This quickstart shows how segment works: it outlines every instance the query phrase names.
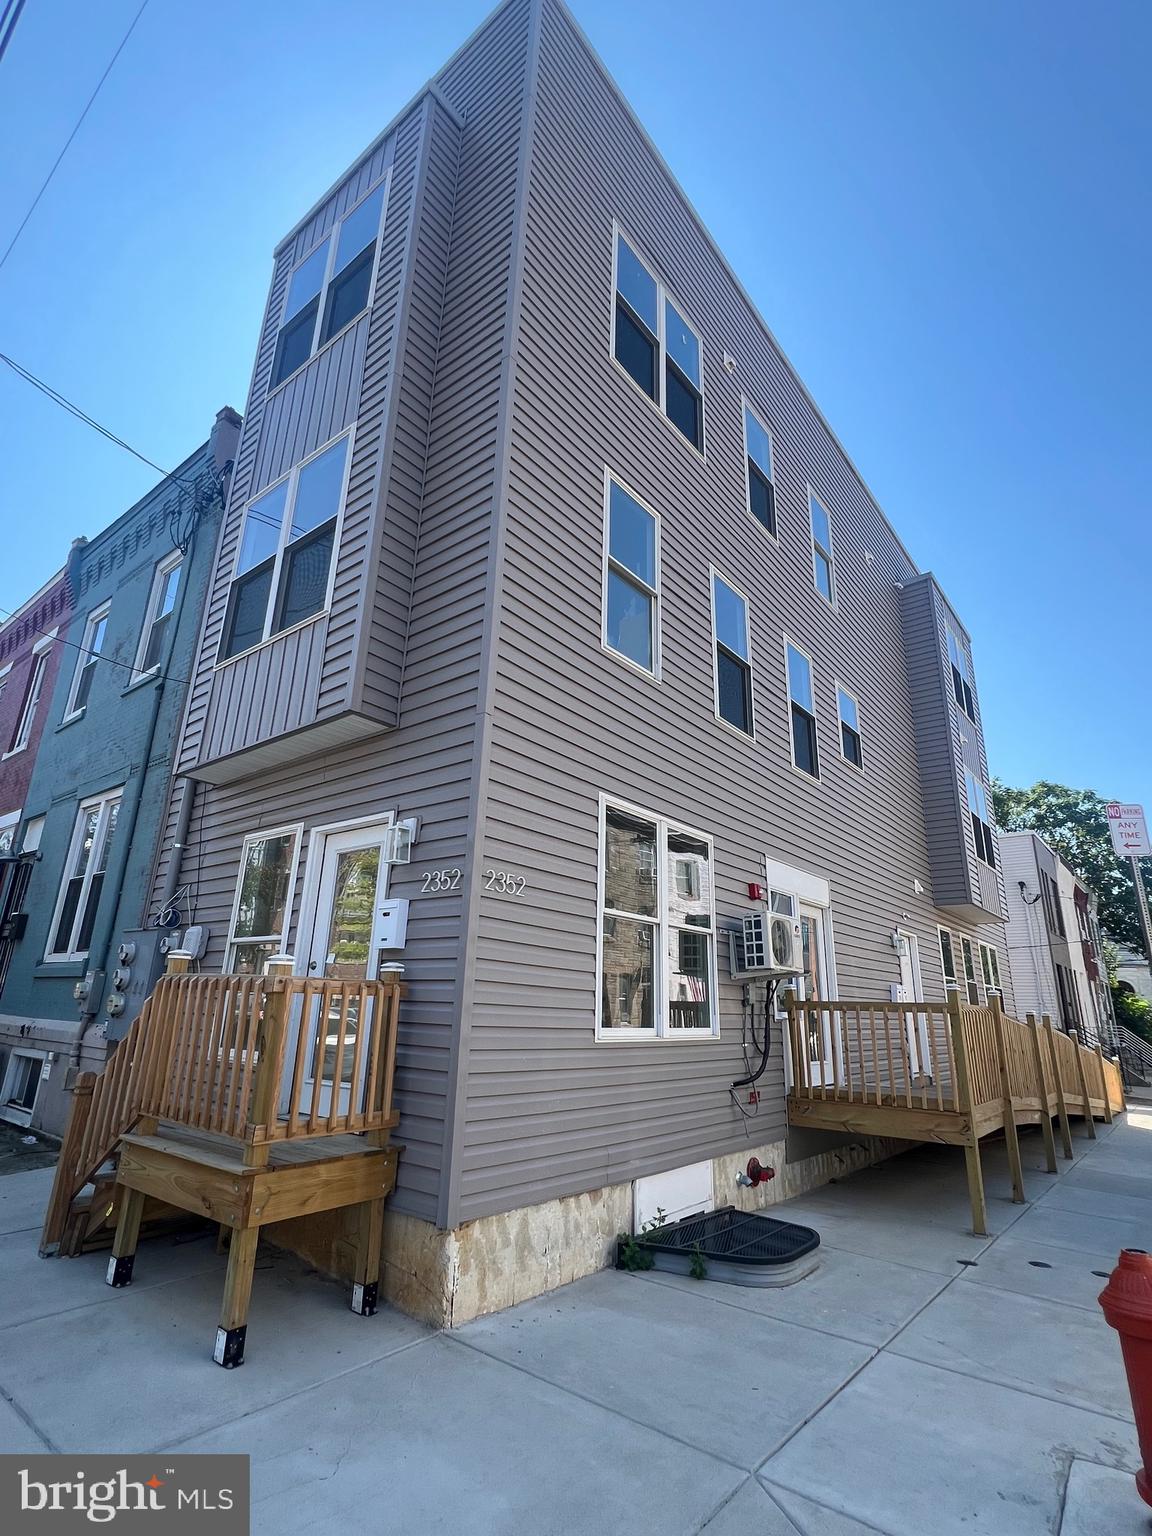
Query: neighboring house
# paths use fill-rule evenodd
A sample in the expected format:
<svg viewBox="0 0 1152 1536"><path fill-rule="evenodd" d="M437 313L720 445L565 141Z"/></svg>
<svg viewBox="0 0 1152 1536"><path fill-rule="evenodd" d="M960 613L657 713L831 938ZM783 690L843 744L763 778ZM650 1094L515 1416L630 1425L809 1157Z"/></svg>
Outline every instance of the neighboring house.
<svg viewBox="0 0 1152 1536"><path fill-rule="evenodd" d="M147 906L159 828L168 803L172 745L179 723L219 526L222 475L235 456L240 418L228 408L220 413L209 441L122 517L77 550L71 568L74 608L60 624L54 681L45 685L38 714L43 737L23 802L23 841L39 849L16 911L22 915L0 996L0 1058L5 1087L0 1118L60 1133L70 1104L65 1091L73 1068L97 1068L104 1059L106 1038L125 1029L155 974L159 935ZM129 964L117 951L125 943L136 945Z"/></svg>
<svg viewBox="0 0 1152 1536"><path fill-rule="evenodd" d="M280 244L187 707L152 911L175 889L206 971L255 971L286 950L302 974L373 974L381 960L406 967L397 1084L401 1110L399 1187L387 1210L388 1287L431 1316L451 1316L450 1255L481 1269L492 1298L533 1292L604 1263L611 1237L660 1181L666 1208L731 1196L749 1154L780 1166L790 1191L875 1154L873 1147L786 1127L785 1052L778 1028L758 1098L731 1092L745 1070L745 988L731 977L726 931L757 903L788 914L802 950L801 988L820 996L944 999L946 982L1014 1004L1001 927L1006 916L969 635L933 577L918 570L613 83L558 0L507 0ZM836 1072L814 1030L811 1071Z"/></svg>
<svg viewBox="0 0 1152 1536"><path fill-rule="evenodd" d="M1096 898L1088 887L1037 833L1030 831L1000 832L1001 863L1008 900L1007 940L1018 1013L1048 1014L1056 1026L1066 1031L1076 1030L1087 1043L1108 1045L1112 1038L1112 1017Z"/></svg>
<svg viewBox="0 0 1152 1536"><path fill-rule="evenodd" d="M1152 1002L1152 969L1143 954L1121 943L1115 943L1116 953L1116 980L1136 995Z"/></svg>

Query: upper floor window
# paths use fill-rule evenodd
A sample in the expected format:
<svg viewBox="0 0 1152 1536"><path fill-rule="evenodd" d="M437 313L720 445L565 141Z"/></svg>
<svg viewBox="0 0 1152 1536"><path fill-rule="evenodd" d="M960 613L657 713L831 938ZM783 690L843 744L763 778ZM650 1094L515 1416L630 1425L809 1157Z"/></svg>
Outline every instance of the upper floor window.
<svg viewBox="0 0 1152 1536"><path fill-rule="evenodd" d="M777 529L771 437L768 430L745 401L743 408L748 507L751 514L770 535L776 537Z"/></svg>
<svg viewBox="0 0 1152 1536"><path fill-rule="evenodd" d="M647 672L657 676L659 668L659 530L657 517L613 480L609 479L606 517L603 640L605 646Z"/></svg>
<svg viewBox="0 0 1152 1536"><path fill-rule="evenodd" d="M599 989L599 1031L617 1037L624 1031L645 1037L716 1032L715 931L711 841L656 817L609 805L604 808L601 836L601 951Z"/></svg>
<svg viewBox="0 0 1152 1536"><path fill-rule="evenodd" d="M323 611L327 607L333 551L346 482L350 440L347 434L294 468L286 478L262 493L245 512L219 659L228 659Z"/></svg>
<svg viewBox="0 0 1152 1536"><path fill-rule="evenodd" d="M94 927L120 808L122 790L118 788L80 802L52 922L48 960L76 960L86 956Z"/></svg>
<svg viewBox="0 0 1152 1536"><path fill-rule="evenodd" d="M810 518L813 556L813 573L815 587L830 605L834 605L836 600L836 589L832 541L829 515L822 503L810 489L809 495Z"/></svg>
<svg viewBox="0 0 1152 1536"><path fill-rule="evenodd" d="M381 182L295 267L289 278L269 388L277 387L308 360L315 350L328 342L369 306L387 180Z"/></svg>
<svg viewBox="0 0 1152 1536"><path fill-rule="evenodd" d="M262 974L267 959L286 950L301 829L295 826L250 834L244 841L225 958L225 968L228 973Z"/></svg>
<svg viewBox="0 0 1152 1536"><path fill-rule="evenodd" d="M977 854L980 859L991 867L996 867L995 842L985 786L969 771L965 769L965 783Z"/></svg>
<svg viewBox="0 0 1152 1536"><path fill-rule="evenodd" d="M790 705L790 720L793 761L796 767L814 777L819 778L819 758L811 659L792 643L786 640L787 675Z"/></svg>
<svg viewBox="0 0 1152 1536"><path fill-rule="evenodd" d="M75 718L84 711L89 699L98 661L106 636L110 605L106 603L90 613L86 623L82 649L78 657L64 716L65 721Z"/></svg>
<svg viewBox="0 0 1152 1536"><path fill-rule="evenodd" d="M1040 870L1040 883L1046 922L1049 932L1066 938L1066 929L1058 886L1056 882L1046 870Z"/></svg>
<svg viewBox="0 0 1152 1536"><path fill-rule="evenodd" d="M614 357L636 383L655 402L696 449L704 451L701 346L699 338L665 290L620 233L616 234L613 342Z"/></svg>
<svg viewBox="0 0 1152 1536"><path fill-rule="evenodd" d="M975 723L975 711L971 670L966 650L949 626L947 632L947 645L951 670L953 691L956 702Z"/></svg>
<svg viewBox="0 0 1152 1536"><path fill-rule="evenodd" d="M748 605L743 595L713 571L712 576L714 649L715 657L715 710L718 717L748 735L754 734Z"/></svg>
<svg viewBox="0 0 1152 1536"><path fill-rule="evenodd" d="M862 745L859 721L858 705L854 696L841 686L837 685L837 697L841 742L841 751L844 759L858 768L862 768Z"/></svg>
<svg viewBox="0 0 1152 1536"><path fill-rule="evenodd" d="M148 606L140 637L133 675L133 681L146 675L159 667L163 658L165 637L171 624L181 577L182 555L177 549L157 564L153 579Z"/></svg>
<svg viewBox="0 0 1152 1536"><path fill-rule="evenodd" d="M27 747L40 704L45 680L49 653L53 637L46 637L34 646L31 669L16 727L8 751L13 754Z"/></svg>

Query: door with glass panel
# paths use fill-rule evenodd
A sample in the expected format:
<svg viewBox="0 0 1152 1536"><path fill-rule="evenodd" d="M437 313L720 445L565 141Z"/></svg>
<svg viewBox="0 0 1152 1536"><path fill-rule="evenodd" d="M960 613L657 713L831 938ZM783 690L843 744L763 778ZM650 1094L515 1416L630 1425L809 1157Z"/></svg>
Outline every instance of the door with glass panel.
<svg viewBox="0 0 1152 1536"><path fill-rule="evenodd" d="M829 973L824 912L817 908L801 906L799 915L803 972L798 979L797 990L799 998L806 1001L827 1001L829 997ZM808 1083L814 1086L833 1085L837 1079L830 1016L823 1010L806 1011L803 1035L807 1057Z"/></svg>
<svg viewBox="0 0 1152 1536"><path fill-rule="evenodd" d="M388 872L384 844L390 832L387 822L325 836L319 854L319 878L307 954L307 976L355 984L379 978L381 909L386 896ZM375 1007L371 999L362 1000L351 985L345 994L332 996L322 1008L318 999L303 1018L293 1020L293 1032L302 1027L307 1031L302 1104L310 1107L318 1083L317 1111L326 1115L332 1106L332 1091L338 1092L337 1114L347 1113L349 1102L363 1093L363 1083L353 1084L359 1034L372 1028ZM295 1061L295 1051L289 1050L289 1061Z"/></svg>

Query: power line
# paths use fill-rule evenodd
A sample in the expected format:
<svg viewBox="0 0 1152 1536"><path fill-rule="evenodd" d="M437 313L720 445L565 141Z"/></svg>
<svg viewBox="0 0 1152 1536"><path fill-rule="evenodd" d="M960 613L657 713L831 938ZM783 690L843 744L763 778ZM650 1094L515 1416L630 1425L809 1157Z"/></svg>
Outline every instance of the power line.
<svg viewBox="0 0 1152 1536"><path fill-rule="evenodd" d="M143 1L97 83L74 126L7 247L0 259L0 269L4 266L71 146L101 90L148 4L148 0ZM9 37L15 24L14 18L8 34ZM25 0L17 0L21 9Z"/></svg>
<svg viewBox="0 0 1152 1536"><path fill-rule="evenodd" d="M7 0L3 11L0 15L0 59L2 59L9 45L26 0Z"/></svg>
<svg viewBox="0 0 1152 1536"><path fill-rule="evenodd" d="M129 671L136 675L152 675L152 671L138 674L136 666L97 653L93 654L89 648L82 643L70 640L50 630L46 630L34 625L29 625L30 630L34 633L51 638L55 642L72 648L83 653L89 659ZM162 680L182 683L191 686L192 679L180 677L167 672L157 672L156 676ZM0 617L5 621L15 618L15 613L0 608Z"/></svg>

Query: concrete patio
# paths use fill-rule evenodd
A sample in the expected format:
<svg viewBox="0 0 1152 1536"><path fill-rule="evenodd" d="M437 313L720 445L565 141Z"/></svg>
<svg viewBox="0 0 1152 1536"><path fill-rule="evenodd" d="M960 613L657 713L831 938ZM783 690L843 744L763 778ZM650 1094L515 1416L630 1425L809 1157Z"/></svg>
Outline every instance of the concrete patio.
<svg viewBox="0 0 1152 1536"><path fill-rule="evenodd" d="M278 1254L260 1258L245 1367L224 1373L209 1360L223 1267L209 1238L143 1244L132 1289L114 1292L103 1285L104 1257L39 1261L35 1242L52 1174L42 1169L0 1178L0 1450L247 1451L253 1458L254 1532L284 1534L314 1530L554 1536L658 1530L671 1536L1020 1536L1146 1533L1149 1514L1135 1493L1136 1442L1117 1342L1095 1301L1121 1246L1152 1247L1152 1111L1138 1108L1091 1140L1077 1127L1074 1161L1048 1176L1038 1134L1023 1138L1029 1205L1012 1206L1002 1150L985 1153L991 1239L970 1237L963 1158L956 1149L922 1147L777 1209L821 1231L823 1260L818 1273L788 1290L755 1291L665 1275L606 1272L450 1334L437 1334L388 1309L368 1320L351 1314L344 1291Z"/></svg>

